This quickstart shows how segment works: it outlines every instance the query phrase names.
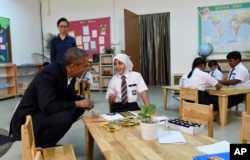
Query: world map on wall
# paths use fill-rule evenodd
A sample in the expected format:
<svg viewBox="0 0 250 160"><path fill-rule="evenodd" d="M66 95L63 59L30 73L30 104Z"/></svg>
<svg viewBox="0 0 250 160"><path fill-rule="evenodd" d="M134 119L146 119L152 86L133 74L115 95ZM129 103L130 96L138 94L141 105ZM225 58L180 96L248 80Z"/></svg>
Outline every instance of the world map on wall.
<svg viewBox="0 0 250 160"><path fill-rule="evenodd" d="M243 4L238 4L226 5L198 8L199 12L199 40L200 44L211 43L213 47L215 54L226 53L231 51L236 50L240 51L245 54L250 54L250 3L241 3Z"/></svg>

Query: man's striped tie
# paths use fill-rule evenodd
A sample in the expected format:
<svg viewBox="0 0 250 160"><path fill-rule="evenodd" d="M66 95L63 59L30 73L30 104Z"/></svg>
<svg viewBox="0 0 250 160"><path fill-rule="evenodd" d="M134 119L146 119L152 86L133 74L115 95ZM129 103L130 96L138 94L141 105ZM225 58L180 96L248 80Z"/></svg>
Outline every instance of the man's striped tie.
<svg viewBox="0 0 250 160"><path fill-rule="evenodd" d="M128 101L127 95L127 91L126 78L127 77L123 76L121 78L122 80L121 85L121 89L122 93L121 91L122 95L122 102L124 106Z"/></svg>

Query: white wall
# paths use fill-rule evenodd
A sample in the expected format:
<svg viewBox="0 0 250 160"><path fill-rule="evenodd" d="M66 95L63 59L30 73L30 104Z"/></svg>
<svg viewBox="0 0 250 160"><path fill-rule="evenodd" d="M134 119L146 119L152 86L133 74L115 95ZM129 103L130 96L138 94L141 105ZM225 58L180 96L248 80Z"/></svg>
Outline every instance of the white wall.
<svg viewBox="0 0 250 160"><path fill-rule="evenodd" d="M43 25L45 33L48 32L57 33L56 24L57 19L61 17L65 17L69 20L82 20L86 19L106 17L111 16L111 42L120 42L120 45L116 46L117 50L124 49L124 9L127 9L139 15L144 14L166 12L170 12L171 38L171 70L172 78L174 73L182 73L191 69L191 65L193 58L197 56L198 52L198 15L197 8L207 6L248 2L248 0L194 0L190 1L186 0L107 0L103 1L97 0L70 0L72 1L64 0L50 0L49 6L47 1L42 1L43 11Z"/></svg>
<svg viewBox="0 0 250 160"><path fill-rule="evenodd" d="M144 14L167 12L170 12L171 52L171 74L187 72L190 69L193 58L197 56L198 48L198 18L197 7L211 6L215 5L230 4L248 2L248 0L194 0L190 1L186 0L69 0L40 0L42 4L42 17L44 34L49 33L57 34L56 22L61 17L65 17L70 21L106 17L111 17L111 42L118 42L121 44L116 46L117 50L124 49L124 9L127 9L139 15ZM40 20L39 19L39 0L0 0L0 2L4 1L0 6L0 16L11 18L11 32L13 56L13 63L27 63L32 62L30 54L34 52L41 52ZM18 58L19 55L23 55L23 57Z"/></svg>
<svg viewBox="0 0 250 160"><path fill-rule="evenodd" d="M0 0L0 17L10 18L10 25L12 52L12 62L16 64L37 63L36 59L33 58L32 53L37 52L42 53L41 26L40 20L39 5L39 0Z"/></svg>

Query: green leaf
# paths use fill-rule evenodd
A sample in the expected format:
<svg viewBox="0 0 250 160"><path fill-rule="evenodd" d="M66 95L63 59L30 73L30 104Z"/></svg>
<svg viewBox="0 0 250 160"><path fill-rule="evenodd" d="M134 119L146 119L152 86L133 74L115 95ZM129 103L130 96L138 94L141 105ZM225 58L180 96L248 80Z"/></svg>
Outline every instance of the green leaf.
<svg viewBox="0 0 250 160"><path fill-rule="evenodd" d="M156 105L154 104L149 104L148 106L142 105L140 106L141 112L137 115L139 116L143 119L142 120L148 123L152 122L151 121L151 115L155 113L156 107Z"/></svg>

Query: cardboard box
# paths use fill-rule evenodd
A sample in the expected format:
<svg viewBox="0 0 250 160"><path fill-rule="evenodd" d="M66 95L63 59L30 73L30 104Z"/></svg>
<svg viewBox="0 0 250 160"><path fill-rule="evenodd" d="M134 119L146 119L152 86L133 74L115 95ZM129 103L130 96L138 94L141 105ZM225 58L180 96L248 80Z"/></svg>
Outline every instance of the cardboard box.
<svg viewBox="0 0 250 160"><path fill-rule="evenodd" d="M176 118L171 118L173 119L168 119L166 122L166 127L168 127L172 129L179 130L179 131L187 133L192 135L197 134L203 131L204 129L204 125L202 124L194 123L183 120Z"/></svg>

